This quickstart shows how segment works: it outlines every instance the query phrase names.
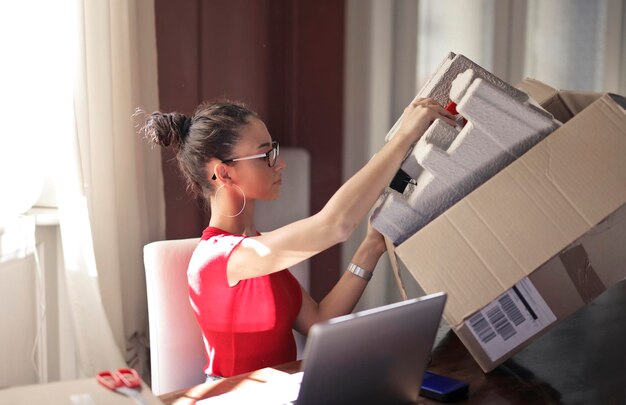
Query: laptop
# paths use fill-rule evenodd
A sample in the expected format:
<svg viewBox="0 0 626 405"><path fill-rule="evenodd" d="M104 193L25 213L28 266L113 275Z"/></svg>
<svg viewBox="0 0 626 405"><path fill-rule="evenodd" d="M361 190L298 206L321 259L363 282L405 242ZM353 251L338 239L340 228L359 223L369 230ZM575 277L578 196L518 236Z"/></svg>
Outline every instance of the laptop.
<svg viewBox="0 0 626 405"><path fill-rule="evenodd" d="M254 403L263 404L331 405L336 404L408 404L416 402L424 374L431 352L447 296L443 293L437 293L339 317L314 325L310 330L305 348L300 372L259 386L252 392L236 391L198 402L200 404L237 403L254 398Z"/></svg>

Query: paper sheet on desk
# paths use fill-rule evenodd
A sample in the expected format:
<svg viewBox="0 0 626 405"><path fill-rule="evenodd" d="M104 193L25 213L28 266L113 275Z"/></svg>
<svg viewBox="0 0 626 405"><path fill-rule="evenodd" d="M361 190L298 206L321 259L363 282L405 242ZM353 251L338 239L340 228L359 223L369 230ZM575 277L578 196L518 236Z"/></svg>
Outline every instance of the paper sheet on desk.
<svg viewBox="0 0 626 405"><path fill-rule="evenodd" d="M196 402L197 405L232 405L248 403L252 403L260 405L274 405L291 404L295 402L299 393L303 372L301 372L278 378L269 382L256 385L199 401Z"/></svg>

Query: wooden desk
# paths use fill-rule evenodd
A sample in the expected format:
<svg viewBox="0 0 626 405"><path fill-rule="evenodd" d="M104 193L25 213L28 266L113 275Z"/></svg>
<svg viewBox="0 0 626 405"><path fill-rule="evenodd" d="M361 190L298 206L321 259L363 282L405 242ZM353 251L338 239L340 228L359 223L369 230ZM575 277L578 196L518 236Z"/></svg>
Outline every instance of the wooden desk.
<svg viewBox="0 0 626 405"><path fill-rule="evenodd" d="M172 404L181 405L194 404L198 400L215 396L230 392L236 390L245 389L258 384L268 382L277 377L283 376L286 373L292 374L300 371L300 361L295 361L271 368L267 368L217 381L202 384L186 389L175 391L158 397L165 405Z"/></svg>
<svg viewBox="0 0 626 405"><path fill-rule="evenodd" d="M470 394L468 400L456 403L490 404L626 404L626 282L622 281L610 289L592 303L559 325L515 356L488 374L483 373L453 332L448 331L435 347L431 364L428 369L434 372L469 382ZM299 362L293 362L271 369L265 369L167 394L159 397L165 404L194 404L196 400L213 396L268 381L284 372L293 373L299 371ZM439 402L420 399L419 403L435 405Z"/></svg>

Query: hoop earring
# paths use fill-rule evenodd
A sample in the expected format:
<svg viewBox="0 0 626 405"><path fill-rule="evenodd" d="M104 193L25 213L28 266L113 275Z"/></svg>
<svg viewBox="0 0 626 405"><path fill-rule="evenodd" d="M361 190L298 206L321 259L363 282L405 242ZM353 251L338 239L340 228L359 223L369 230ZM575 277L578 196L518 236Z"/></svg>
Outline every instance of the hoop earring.
<svg viewBox="0 0 626 405"><path fill-rule="evenodd" d="M241 187L235 184L232 185L238 188L243 197L243 205L241 209L236 214L232 215L222 215L226 217L233 218L239 216L244 210L246 206L246 202L247 202L245 194L241 188ZM219 193L223 188L226 184L222 184L216 191L214 196L217 206L218 195Z"/></svg>

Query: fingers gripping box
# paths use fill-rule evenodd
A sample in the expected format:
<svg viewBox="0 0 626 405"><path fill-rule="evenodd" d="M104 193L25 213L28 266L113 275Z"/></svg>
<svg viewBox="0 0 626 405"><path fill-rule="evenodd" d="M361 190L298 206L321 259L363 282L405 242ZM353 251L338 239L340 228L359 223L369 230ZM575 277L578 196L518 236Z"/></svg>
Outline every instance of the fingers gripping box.
<svg viewBox="0 0 626 405"><path fill-rule="evenodd" d="M396 253L426 293L445 291L449 297L444 316L484 371L488 372L522 349L562 320L595 298L608 287L626 277L626 128L626 98L617 95L558 91L536 80L528 79L517 85L563 124L527 152L396 247Z"/></svg>

